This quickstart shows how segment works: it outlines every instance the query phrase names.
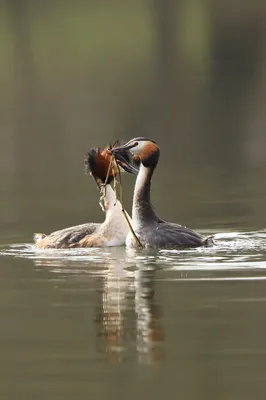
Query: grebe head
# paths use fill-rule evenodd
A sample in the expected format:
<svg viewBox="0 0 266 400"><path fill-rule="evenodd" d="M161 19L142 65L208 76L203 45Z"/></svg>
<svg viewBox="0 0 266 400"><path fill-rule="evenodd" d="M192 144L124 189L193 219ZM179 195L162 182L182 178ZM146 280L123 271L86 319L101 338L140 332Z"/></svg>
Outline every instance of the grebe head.
<svg viewBox="0 0 266 400"><path fill-rule="evenodd" d="M139 160L145 167L155 168L159 159L160 150L155 141L152 140L145 137L139 137L132 139L128 142L122 146L116 147L111 150L111 153L115 155L116 159L119 156L120 152L129 151L134 155L134 159L135 161Z"/></svg>
<svg viewBox="0 0 266 400"><path fill-rule="evenodd" d="M113 180L119 173L118 165L128 172L132 173L136 173L136 169L130 162L130 153L126 150L122 151L116 159L116 164L115 162L110 166L112 156L111 149L114 148L110 145L103 149L102 152L100 148L92 149L86 154L84 162L85 164L85 171L93 176L99 186L101 183L105 183L110 184ZM114 146L118 145L116 142Z"/></svg>

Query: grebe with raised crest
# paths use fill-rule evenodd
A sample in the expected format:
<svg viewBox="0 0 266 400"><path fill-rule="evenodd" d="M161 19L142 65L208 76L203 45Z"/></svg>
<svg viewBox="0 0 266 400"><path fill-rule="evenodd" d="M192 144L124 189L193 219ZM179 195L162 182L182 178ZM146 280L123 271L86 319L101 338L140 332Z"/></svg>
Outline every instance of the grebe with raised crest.
<svg viewBox="0 0 266 400"><path fill-rule="evenodd" d="M48 235L40 233L34 234L34 240L36 247L46 249L57 248L90 247L118 246L125 245L125 240L129 231L129 227L123 214L121 204L117 198L115 192L112 187L111 183L119 173L118 166L114 163L111 169L110 167L111 156L110 147L106 147L102 152L99 148L90 150L86 156L85 161L85 169L93 176L100 191L106 216L104 223L87 223L71 227L56 231ZM117 160L118 165L128 172L136 172L134 166L130 164L127 150L120 153L120 155Z"/></svg>
<svg viewBox="0 0 266 400"><path fill-rule="evenodd" d="M151 203L150 196L151 179L158 162L160 154L160 150L155 141L143 137L139 137L129 141L123 145L112 149L111 152L116 158L125 151L129 151L140 160L140 165L136 181L133 198L132 219L133 229L144 248L155 248L159 249L180 248L190 248L202 246L208 246L214 244L211 238L203 239L199 234L188 228L179 224L166 222L159 217ZM130 248L138 248L139 246L137 242L129 231L126 241L126 245ZM127 172L137 173L135 169Z"/></svg>

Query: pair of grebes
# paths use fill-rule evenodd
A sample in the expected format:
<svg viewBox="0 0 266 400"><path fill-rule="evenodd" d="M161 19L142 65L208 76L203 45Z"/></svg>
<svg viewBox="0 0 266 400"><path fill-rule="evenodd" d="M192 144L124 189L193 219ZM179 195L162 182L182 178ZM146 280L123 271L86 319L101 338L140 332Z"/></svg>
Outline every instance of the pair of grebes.
<svg viewBox="0 0 266 400"><path fill-rule="evenodd" d="M102 152L98 149L91 149L85 161L87 169L94 178L101 193L104 205L105 219L104 223L86 223L54 232L49 235L41 234L34 234L35 245L39 248L64 248L97 247L118 246L125 245L129 248L139 248L171 249L192 248L213 245L211 237L205 239L191 229L181 225L164 221L157 214L150 200L151 179L159 159L160 150L155 141L142 137L138 137L121 146L117 144L112 147L105 148ZM120 171L120 167L127 172L137 174L133 198L132 219L123 209L111 184ZM132 153L133 159L129 158Z"/></svg>

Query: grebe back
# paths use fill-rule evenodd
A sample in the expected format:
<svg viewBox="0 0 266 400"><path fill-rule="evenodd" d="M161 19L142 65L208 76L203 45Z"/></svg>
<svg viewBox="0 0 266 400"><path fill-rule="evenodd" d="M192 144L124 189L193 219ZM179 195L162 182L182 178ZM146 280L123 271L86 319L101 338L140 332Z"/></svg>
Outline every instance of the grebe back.
<svg viewBox="0 0 266 400"><path fill-rule="evenodd" d="M131 140L124 145L115 148L110 151L116 156L121 152L129 151L139 158L140 164L135 186L133 199L132 218L133 228L136 234L144 248L189 248L209 245L213 242L209 239L203 239L199 234L184 226L174 223L166 222L159 217L151 203L150 198L150 194L151 180L159 159L160 154L160 150L157 144L152 140L143 137L139 137ZM130 232L126 240L127 247L137 248L138 245Z"/></svg>
<svg viewBox="0 0 266 400"><path fill-rule="evenodd" d="M122 212L122 208L121 204L117 199L111 183L119 171L115 164L110 169L111 154L109 146L102 151L99 148L90 150L86 156L85 161L85 167L87 172L94 177L103 199L106 217L104 223L86 223L56 231L48 235L41 233L34 234L34 241L37 248L59 248L90 247L119 246L125 244L125 240L129 230L127 223ZM134 167L130 165L129 158L126 150L118 160L118 164L124 169L129 172L134 172Z"/></svg>

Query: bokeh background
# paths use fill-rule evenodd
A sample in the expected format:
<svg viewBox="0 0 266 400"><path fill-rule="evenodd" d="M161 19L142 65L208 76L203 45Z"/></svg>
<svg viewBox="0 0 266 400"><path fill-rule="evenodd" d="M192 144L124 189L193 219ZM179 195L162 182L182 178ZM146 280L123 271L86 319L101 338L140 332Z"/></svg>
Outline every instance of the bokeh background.
<svg viewBox="0 0 266 400"><path fill-rule="evenodd" d="M6 242L31 240L32 232L45 232L88 221L99 221L104 217L98 205L99 196L93 180L83 174L83 154L92 146L102 146L118 138L126 140L138 136L148 136L157 141L161 148L161 159L153 180L152 193L153 202L162 218L185 224L193 228L213 230L260 229L266 227L266 156L266 3L261 0L175 0L91 0L85 1L1 0L0 7L0 212L1 240ZM128 175L123 178L126 206L130 211L134 177Z"/></svg>
<svg viewBox="0 0 266 400"><path fill-rule="evenodd" d="M97 250L72 254L59 252L51 254L34 251L30 246L9 244L31 242L33 232L47 232L88 221L101 221L104 216L98 204L99 195L93 180L84 174L83 157L91 146L103 146L118 139L126 140L138 136L147 136L156 140L161 148L161 158L152 183L152 200L161 217L205 232L257 231L266 227L266 0L0 0L0 317L0 398L13 400L124 399L161 399L173 392L178 399L230 400L265 399L265 366L266 362L265 323L265 263L266 258L265 231L239 235L221 234L215 248L164 254L129 256L124 247ZM135 176L123 175L125 206L130 210Z"/></svg>

